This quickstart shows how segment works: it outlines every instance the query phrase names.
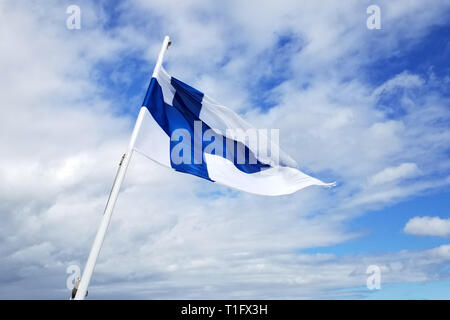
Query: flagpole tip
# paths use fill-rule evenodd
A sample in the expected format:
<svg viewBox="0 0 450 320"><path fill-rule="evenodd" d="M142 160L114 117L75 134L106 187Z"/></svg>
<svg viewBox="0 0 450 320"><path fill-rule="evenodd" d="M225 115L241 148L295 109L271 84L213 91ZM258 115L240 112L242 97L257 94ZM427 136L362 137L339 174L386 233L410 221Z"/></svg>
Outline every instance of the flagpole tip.
<svg viewBox="0 0 450 320"><path fill-rule="evenodd" d="M167 34L164 39L164 42L167 43L166 50L172 43L172 42L169 36Z"/></svg>

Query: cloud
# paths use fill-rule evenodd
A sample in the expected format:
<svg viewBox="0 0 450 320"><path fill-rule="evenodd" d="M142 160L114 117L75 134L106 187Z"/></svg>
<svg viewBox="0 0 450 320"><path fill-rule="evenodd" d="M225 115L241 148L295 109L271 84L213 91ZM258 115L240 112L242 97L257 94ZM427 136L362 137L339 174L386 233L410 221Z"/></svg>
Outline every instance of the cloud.
<svg viewBox="0 0 450 320"><path fill-rule="evenodd" d="M404 163L396 167L391 167L384 169L380 172L377 173L370 178L370 184L375 185L381 184L394 181L400 179L410 178L417 175L421 172L414 163Z"/></svg>
<svg viewBox="0 0 450 320"><path fill-rule="evenodd" d="M424 236L441 236L445 237L450 235L450 219L443 219L439 217L434 217L425 216L421 217L414 217L408 221L404 228L404 232L410 234Z"/></svg>

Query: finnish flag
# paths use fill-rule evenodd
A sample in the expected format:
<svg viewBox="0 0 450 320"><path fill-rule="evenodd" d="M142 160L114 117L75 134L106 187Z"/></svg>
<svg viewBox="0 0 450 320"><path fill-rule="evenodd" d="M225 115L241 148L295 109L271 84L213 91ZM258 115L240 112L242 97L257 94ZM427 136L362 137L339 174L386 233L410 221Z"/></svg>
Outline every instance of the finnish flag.
<svg viewBox="0 0 450 320"><path fill-rule="evenodd" d="M296 169L296 163L277 146L277 131L257 130L230 109L216 102L198 90L169 75L162 66L155 70L145 97L140 115L141 123L134 150L164 166L171 168L177 171L194 175L239 190L256 194L273 196L289 194L312 185L333 186L335 183L325 183Z"/></svg>

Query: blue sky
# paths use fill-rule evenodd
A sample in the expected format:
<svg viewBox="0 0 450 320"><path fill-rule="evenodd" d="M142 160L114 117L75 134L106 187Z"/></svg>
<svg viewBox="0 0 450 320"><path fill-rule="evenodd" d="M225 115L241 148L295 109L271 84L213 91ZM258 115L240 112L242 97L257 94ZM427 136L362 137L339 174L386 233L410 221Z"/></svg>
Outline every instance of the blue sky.
<svg viewBox="0 0 450 320"><path fill-rule="evenodd" d="M446 244L449 240L441 237L427 236L418 237L413 235L407 234L403 231L405 224L410 218L421 215L435 215L443 217L448 217L447 211L450 204L450 198L448 189L443 189L429 194L417 196L386 207L380 210L376 210L367 212L365 214L350 221L346 226L349 230L361 233L360 237L356 239L330 247L322 247L305 250L306 252L313 253L332 253L338 255L346 255L367 253L378 254L385 252L393 252L401 250L427 249Z"/></svg>
<svg viewBox="0 0 450 320"><path fill-rule="evenodd" d="M8 44L0 55L0 67L4 70L0 88L2 94L0 147L9 152L0 171L0 209L4 222L0 229L0 298L67 298L67 266L84 266L116 168L143 99L161 42L167 33L174 42L164 57L167 72L235 110L256 127L280 129L280 146L298 162L300 169L325 181L337 181L337 187L329 190L312 187L288 196L266 198L242 193L188 176L172 172L138 156L133 159L90 287L90 296L101 299L116 298L158 299L179 298L448 299L450 252L449 208L450 163L449 54L450 8L446 1L439 1L432 7L420 1L359 1L315 3L311 1L260 2L258 7L237 1L214 3L206 1L130 1L46 1L4 1L0 6L0 22L2 43ZM366 8L372 3L381 7L381 30L366 29ZM82 14L80 31L66 29L67 5L78 4ZM381 290L370 290L366 287L368 265L381 267Z"/></svg>

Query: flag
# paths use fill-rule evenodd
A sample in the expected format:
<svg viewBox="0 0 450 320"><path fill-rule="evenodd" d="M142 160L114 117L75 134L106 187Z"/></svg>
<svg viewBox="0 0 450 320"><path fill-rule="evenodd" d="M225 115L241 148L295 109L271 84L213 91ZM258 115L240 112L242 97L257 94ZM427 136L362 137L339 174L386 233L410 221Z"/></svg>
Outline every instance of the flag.
<svg viewBox="0 0 450 320"><path fill-rule="evenodd" d="M298 170L295 161L278 147L276 130L256 130L232 110L216 102L198 90L169 75L162 66L155 71L146 94L141 111L142 119L134 150L162 165L180 172L191 174L235 189L256 194L274 196L288 194L312 185L331 186L335 183L325 183Z"/></svg>

